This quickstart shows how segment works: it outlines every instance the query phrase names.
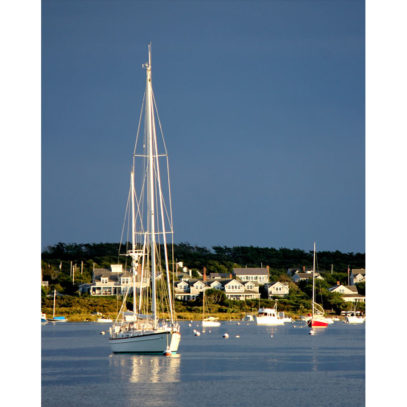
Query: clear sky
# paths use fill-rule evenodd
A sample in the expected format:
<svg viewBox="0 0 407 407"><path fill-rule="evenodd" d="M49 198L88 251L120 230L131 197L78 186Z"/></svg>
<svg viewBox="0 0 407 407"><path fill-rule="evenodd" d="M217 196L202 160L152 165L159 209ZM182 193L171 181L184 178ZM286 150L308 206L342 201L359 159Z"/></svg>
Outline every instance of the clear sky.
<svg viewBox="0 0 407 407"><path fill-rule="evenodd" d="M60 242L119 242L128 190L129 169L145 82L145 72L141 66L147 60L147 43L152 42L153 84L170 159L176 241L210 247L214 245L246 245L311 249L314 240L319 250L365 251L365 21L364 0L208 1L42 0L42 246Z"/></svg>

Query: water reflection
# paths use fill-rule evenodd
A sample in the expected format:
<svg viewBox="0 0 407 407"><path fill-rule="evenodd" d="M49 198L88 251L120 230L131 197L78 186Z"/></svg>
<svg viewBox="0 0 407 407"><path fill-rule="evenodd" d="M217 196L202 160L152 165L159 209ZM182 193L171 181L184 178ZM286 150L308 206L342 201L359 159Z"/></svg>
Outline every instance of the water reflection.
<svg viewBox="0 0 407 407"><path fill-rule="evenodd" d="M120 376L123 380L127 380L131 383L174 383L180 381L180 355L173 355L168 357L160 356L134 355L124 354L122 355L110 355L109 360L110 367L114 370L113 375Z"/></svg>

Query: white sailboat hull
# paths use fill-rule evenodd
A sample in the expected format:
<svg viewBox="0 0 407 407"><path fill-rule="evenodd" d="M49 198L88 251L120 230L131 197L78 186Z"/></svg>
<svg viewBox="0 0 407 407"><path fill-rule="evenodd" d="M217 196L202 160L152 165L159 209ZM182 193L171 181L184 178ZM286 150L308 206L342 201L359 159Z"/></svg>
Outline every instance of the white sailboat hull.
<svg viewBox="0 0 407 407"><path fill-rule="evenodd" d="M204 321L206 320L202 321L202 327L217 327L221 326L221 323L218 321Z"/></svg>
<svg viewBox="0 0 407 407"><path fill-rule="evenodd" d="M349 324L363 324L365 322L365 318L360 316L348 316L345 318L345 322Z"/></svg>
<svg viewBox="0 0 407 407"><path fill-rule="evenodd" d="M110 338L109 340L111 347L112 353L149 353L164 354L169 349L172 354L177 352L181 337L180 332L162 331L158 331L150 333L123 338Z"/></svg>
<svg viewBox="0 0 407 407"><path fill-rule="evenodd" d="M256 316L256 324L259 325L271 326L284 325L284 321L281 320L275 317L269 316Z"/></svg>

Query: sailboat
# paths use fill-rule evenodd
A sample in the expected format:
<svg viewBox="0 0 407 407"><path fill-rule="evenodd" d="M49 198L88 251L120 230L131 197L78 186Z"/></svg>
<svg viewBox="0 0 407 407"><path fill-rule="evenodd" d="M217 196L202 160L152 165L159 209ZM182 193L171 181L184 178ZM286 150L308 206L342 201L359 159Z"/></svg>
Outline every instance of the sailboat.
<svg viewBox="0 0 407 407"><path fill-rule="evenodd" d="M54 288L53 306L53 316L51 320L49 321L56 322L65 322L67 321L65 317L63 316L55 316L56 302L56 291Z"/></svg>
<svg viewBox="0 0 407 407"><path fill-rule="evenodd" d="M110 335L109 340L113 353L148 353L169 355L177 352L181 338L179 325L176 321L170 282L170 265L167 244L167 234L173 239L173 227L168 167L168 156L153 92L152 83L151 43L148 47L148 62L142 66L146 69L146 90L143 100L130 174L130 188L125 220L131 233L131 240L124 255L130 257L133 283L133 312L126 312L126 303L130 288L125 293L122 304L116 319L109 330ZM159 161L163 158L167 161L163 172L167 171L167 180L161 177ZM144 109L144 137L139 142L143 111ZM157 140L157 119L162 138ZM168 319L159 319L159 315L167 311ZM136 188L135 176L139 177L140 185ZM142 282L146 280L148 284L144 291ZM137 297L137 279L139 284L139 294ZM164 189L168 194L168 198L164 198Z"/></svg>
<svg viewBox="0 0 407 407"><path fill-rule="evenodd" d="M312 315L307 321L308 326L312 328L317 327L327 327L330 322L329 319L324 316L324 311L321 305L315 302L315 281L316 259L316 244L314 241L313 267L312 278L313 285L312 288Z"/></svg>
<svg viewBox="0 0 407 407"><path fill-rule="evenodd" d="M210 316L209 316L205 318L205 288L203 291L203 309L202 322L202 326L203 328L208 327L218 327L222 324L220 322L217 318Z"/></svg>

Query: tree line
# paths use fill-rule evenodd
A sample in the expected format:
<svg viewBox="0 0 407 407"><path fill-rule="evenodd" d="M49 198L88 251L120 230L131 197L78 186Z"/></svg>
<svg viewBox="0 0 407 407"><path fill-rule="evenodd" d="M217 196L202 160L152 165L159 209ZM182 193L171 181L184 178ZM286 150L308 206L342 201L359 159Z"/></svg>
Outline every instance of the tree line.
<svg viewBox="0 0 407 407"><path fill-rule="evenodd" d="M189 268L200 270L205 266L210 271L231 272L234 267L253 267L268 266L273 269L285 271L289 268L311 268L313 260L312 250L306 251L298 249L258 247L252 246L236 246L232 247L222 246L214 246L210 248L192 245L187 243L174 244L174 256L176 261L182 261ZM107 266L113 263L124 263L126 259L118 254L119 243L76 243L68 244L59 242L55 245L47 247L42 254L42 261L55 264L62 261L84 262L88 264L94 263L100 266ZM339 251L322 251L317 253L318 269L322 271L346 272L348 267L353 268L365 268L365 253L343 253Z"/></svg>

